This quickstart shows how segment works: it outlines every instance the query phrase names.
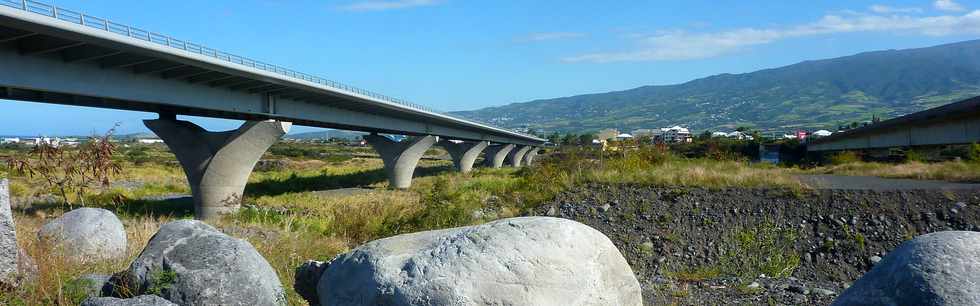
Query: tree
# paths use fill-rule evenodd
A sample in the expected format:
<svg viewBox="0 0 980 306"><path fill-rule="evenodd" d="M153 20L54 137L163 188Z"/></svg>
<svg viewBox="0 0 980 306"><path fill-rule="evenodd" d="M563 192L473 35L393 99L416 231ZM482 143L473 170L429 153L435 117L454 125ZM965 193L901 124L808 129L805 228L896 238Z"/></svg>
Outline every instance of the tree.
<svg viewBox="0 0 980 306"><path fill-rule="evenodd" d="M579 144L583 145L587 145L592 143L592 139L593 141L595 139L595 135L589 134L584 134L580 135L578 140Z"/></svg>
<svg viewBox="0 0 980 306"><path fill-rule="evenodd" d="M569 145L575 144L576 143L578 139L578 135L577 135L573 133L566 133L562 140L562 144Z"/></svg>
<svg viewBox="0 0 980 306"><path fill-rule="evenodd" d="M57 192L64 203L72 207L71 197L75 196L83 207L85 204L84 199L85 191L93 187L99 186L106 187L110 185L111 177L119 173L122 169L112 158L115 151L115 146L110 139L115 130L115 126L102 136L94 136L88 141L75 148L67 148L44 141L39 141L26 157L12 157L7 160L9 168L19 173L27 175L32 178L40 178L42 183L51 190Z"/></svg>
<svg viewBox="0 0 980 306"><path fill-rule="evenodd" d="M700 141L704 141L712 138L712 133L710 130L706 130L700 134L697 139Z"/></svg>
<svg viewBox="0 0 980 306"><path fill-rule="evenodd" d="M548 141L555 144L560 144L561 140L561 135L557 132L555 132L553 133L547 137Z"/></svg>

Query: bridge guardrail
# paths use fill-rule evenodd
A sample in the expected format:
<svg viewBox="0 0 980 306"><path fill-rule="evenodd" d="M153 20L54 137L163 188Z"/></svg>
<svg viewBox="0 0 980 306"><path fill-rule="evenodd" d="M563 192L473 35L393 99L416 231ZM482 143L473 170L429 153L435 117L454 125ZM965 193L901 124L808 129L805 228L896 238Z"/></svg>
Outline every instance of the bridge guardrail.
<svg viewBox="0 0 980 306"><path fill-rule="evenodd" d="M28 0L0 0L1 5L68 22L169 47L218 59L224 61L274 73L291 78L303 80L388 102L427 112L439 114L455 118L447 113L435 110L429 107L402 99L392 97L312 75L225 52L165 35L114 22L107 19L93 16L38 1ZM468 118L462 120L475 122L492 128L491 124Z"/></svg>

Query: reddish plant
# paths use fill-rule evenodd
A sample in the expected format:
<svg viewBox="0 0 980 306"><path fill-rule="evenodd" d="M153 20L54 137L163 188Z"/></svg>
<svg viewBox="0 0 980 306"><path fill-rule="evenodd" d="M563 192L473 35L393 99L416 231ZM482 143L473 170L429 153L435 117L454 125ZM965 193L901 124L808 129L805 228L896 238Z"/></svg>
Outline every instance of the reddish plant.
<svg viewBox="0 0 980 306"><path fill-rule="evenodd" d="M117 147L109 140L115 131L114 127L101 136L93 136L90 140L75 147L60 146L46 141L38 141L30 152L25 156L16 156L8 158L7 162L9 168L32 178L40 178L41 182L50 190L56 191L63 201L70 209L73 205L71 200L72 194L76 197L80 205L85 206L85 193L89 188L98 187L106 187L110 185L112 176L116 175L121 171L121 167L112 157Z"/></svg>

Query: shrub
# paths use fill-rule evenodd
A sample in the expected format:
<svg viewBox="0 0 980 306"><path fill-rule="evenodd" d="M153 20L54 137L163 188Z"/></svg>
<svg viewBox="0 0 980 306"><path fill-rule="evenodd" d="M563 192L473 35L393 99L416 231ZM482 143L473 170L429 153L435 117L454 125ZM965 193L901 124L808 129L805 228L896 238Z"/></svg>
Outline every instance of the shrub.
<svg viewBox="0 0 980 306"><path fill-rule="evenodd" d="M971 161L978 162L980 162L980 143L973 143L968 147L967 152L967 159Z"/></svg>
<svg viewBox="0 0 980 306"><path fill-rule="evenodd" d="M852 151L843 151L834 154L830 156L829 160L831 164L836 165L840 165L844 164L860 162L861 160L860 156L856 152Z"/></svg>
<svg viewBox="0 0 980 306"><path fill-rule="evenodd" d="M798 235L795 230L787 228L781 228L770 222L766 222L755 227L738 230L728 239L726 250L721 259L723 270L731 275L746 277L754 277L760 274L764 274L770 277L789 277L800 264L800 257L795 250L794 245Z"/></svg>
<svg viewBox="0 0 980 306"><path fill-rule="evenodd" d="M58 193L64 203L71 207L71 197L76 197L84 207L86 190L96 186L109 187L112 176L121 173L121 166L112 158L116 148L110 140L116 128L112 128L105 135L95 137L76 148L70 148L56 145L46 142L39 142L26 156L9 158L7 162L9 168L32 177L38 177L46 187Z"/></svg>
<svg viewBox="0 0 980 306"><path fill-rule="evenodd" d="M906 161L913 162L926 162L928 159L927 154L920 150L910 149L905 152Z"/></svg>

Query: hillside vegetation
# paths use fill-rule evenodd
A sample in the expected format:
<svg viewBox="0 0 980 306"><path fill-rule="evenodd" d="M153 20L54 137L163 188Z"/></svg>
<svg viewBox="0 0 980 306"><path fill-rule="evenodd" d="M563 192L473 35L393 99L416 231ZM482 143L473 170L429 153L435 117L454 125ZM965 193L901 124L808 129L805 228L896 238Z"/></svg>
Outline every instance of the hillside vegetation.
<svg viewBox="0 0 980 306"><path fill-rule="evenodd" d="M980 95L980 39L919 49L878 51L831 59L807 61L792 65L742 74L721 74L676 85L646 86L628 90L533 101L471 111L461 111L454 114L513 128L526 126L538 130L572 132L588 132L610 127L625 130L660 127L681 124L696 129L733 129L738 126L748 126L763 130L790 130L798 128L836 128L838 124L870 120L872 115L888 118L902 115Z"/></svg>

